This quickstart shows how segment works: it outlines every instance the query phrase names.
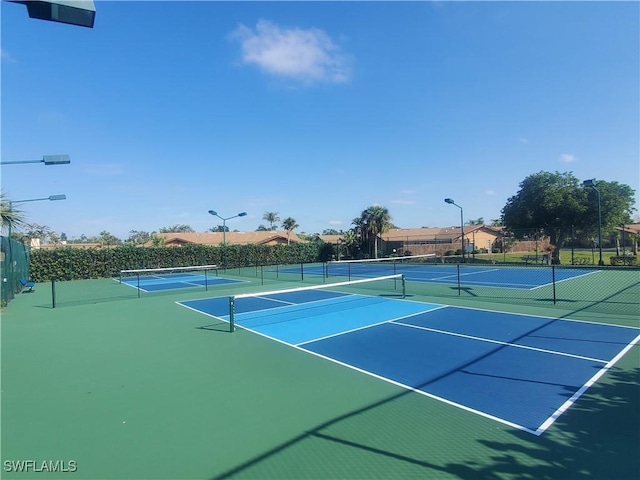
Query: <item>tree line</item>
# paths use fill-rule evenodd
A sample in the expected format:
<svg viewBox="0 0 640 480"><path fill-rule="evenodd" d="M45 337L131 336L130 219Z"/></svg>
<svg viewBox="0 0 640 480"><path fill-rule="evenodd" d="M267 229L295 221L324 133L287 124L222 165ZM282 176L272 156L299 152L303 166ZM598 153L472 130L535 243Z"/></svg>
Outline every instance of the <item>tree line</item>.
<svg viewBox="0 0 640 480"><path fill-rule="evenodd" d="M501 211L501 218L490 221L492 226L501 227L511 238L526 239L532 235L547 236L552 246L552 263L559 263L559 252L571 235L588 236L592 238L611 235L622 225L633 223L632 216L635 211L635 192L630 186L614 181L596 181L582 182L570 172L548 172L542 171L528 176L520 183L518 192L509 198ZM13 236L19 240L34 238L54 242L61 241L110 245L129 244L138 245L150 242L160 247L160 238L155 233L172 233L195 232L189 225L176 225L160 228L158 232L130 231L127 239L122 241L105 230L95 237L81 235L80 239L69 240L64 233L57 235L47 226L28 224L21 212L13 207L3 194L1 203L2 226L11 225L15 231ZM345 231L330 229L322 231L323 235L341 234L341 242L348 256L365 256L378 258L380 249L379 242L380 236L390 229L396 227L387 208L379 205L370 205L351 221L351 228ZM300 227L293 217L279 218L279 212L265 212L262 218L266 223L259 225L256 231L266 231L277 230L278 226L285 230L288 238L295 229ZM469 225L483 225L485 220L481 217L465 222ZM219 225L208 230L214 232L229 231L227 226ZM312 240L319 238L319 234L309 235L299 234L303 239Z"/></svg>

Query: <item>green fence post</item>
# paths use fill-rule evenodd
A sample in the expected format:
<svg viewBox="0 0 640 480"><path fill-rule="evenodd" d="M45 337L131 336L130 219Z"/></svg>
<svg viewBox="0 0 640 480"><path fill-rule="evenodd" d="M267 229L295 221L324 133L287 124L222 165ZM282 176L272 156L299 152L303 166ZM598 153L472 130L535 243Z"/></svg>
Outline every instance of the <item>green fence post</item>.
<svg viewBox="0 0 640 480"><path fill-rule="evenodd" d="M232 334L235 330L235 297L230 295L229 300L229 325L230 323L229 330Z"/></svg>

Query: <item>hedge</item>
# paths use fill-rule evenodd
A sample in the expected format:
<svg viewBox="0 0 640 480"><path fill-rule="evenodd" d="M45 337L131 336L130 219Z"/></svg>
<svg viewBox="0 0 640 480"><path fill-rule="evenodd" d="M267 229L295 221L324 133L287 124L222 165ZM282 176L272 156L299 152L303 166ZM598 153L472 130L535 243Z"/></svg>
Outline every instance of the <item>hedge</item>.
<svg viewBox="0 0 640 480"><path fill-rule="evenodd" d="M226 265L230 268L258 265L306 263L326 260L325 256L330 255L324 244L313 242L301 244L267 246L261 245L227 245L226 250L221 246L190 245L179 247L145 247L123 246L95 249L80 249L69 247L58 248L51 250L33 250L30 259L30 277L37 282L50 281L53 277L57 280L68 280L117 277L122 269L161 268L204 265L223 265L223 259L226 255Z"/></svg>

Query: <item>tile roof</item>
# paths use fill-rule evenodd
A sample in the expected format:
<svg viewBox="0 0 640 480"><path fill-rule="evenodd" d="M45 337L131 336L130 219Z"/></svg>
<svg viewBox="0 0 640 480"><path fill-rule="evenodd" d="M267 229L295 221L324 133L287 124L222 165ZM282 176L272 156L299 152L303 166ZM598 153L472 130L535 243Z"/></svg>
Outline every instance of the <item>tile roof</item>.
<svg viewBox="0 0 640 480"><path fill-rule="evenodd" d="M223 243L223 239L228 244L235 244L239 245L246 244L260 244L287 243L287 233L283 231L254 231L252 232L217 232L187 233L160 233L155 235L159 237L164 238L165 244L177 243L186 244L219 245ZM289 236L291 243L300 243L302 241L293 231Z"/></svg>

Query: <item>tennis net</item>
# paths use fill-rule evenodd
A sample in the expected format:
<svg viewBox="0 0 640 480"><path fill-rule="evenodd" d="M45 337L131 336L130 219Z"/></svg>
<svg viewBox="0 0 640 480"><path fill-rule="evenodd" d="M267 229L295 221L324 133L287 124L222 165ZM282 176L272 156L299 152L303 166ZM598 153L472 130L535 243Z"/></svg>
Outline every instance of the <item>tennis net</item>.
<svg viewBox="0 0 640 480"><path fill-rule="evenodd" d="M166 267L162 268L138 269L121 270L119 282L137 288L139 293L141 291L154 291L203 286L207 289L212 277L217 276L217 265L202 265L198 266Z"/></svg>
<svg viewBox="0 0 640 480"><path fill-rule="evenodd" d="M375 277L385 275L392 275L406 272L414 268L422 268L436 264L440 258L435 254L424 254L419 255L392 257L375 259L328 261L326 267L326 276L346 276L349 280L353 277Z"/></svg>
<svg viewBox="0 0 640 480"><path fill-rule="evenodd" d="M326 312L347 310L376 297L388 297L392 296L405 298L406 288L403 274L392 275L319 285L234 295L229 297L229 332L235 331L236 322L248 318L269 317L267 321L271 323L312 316L311 310Z"/></svg>

